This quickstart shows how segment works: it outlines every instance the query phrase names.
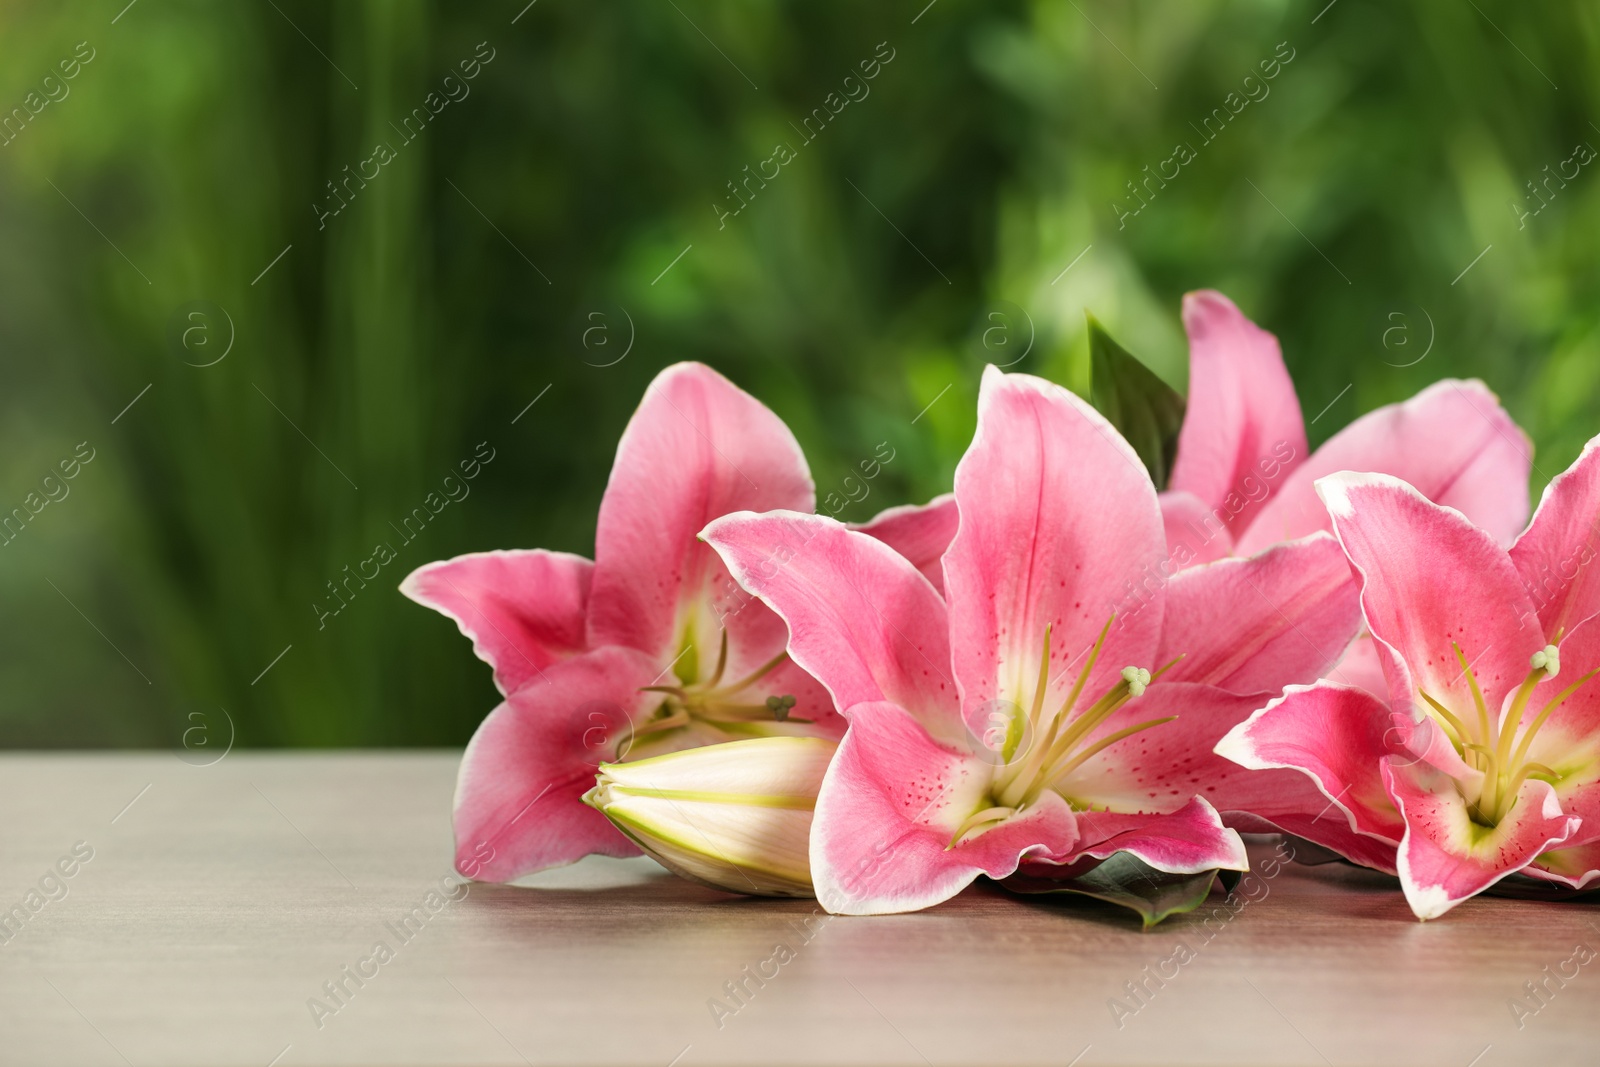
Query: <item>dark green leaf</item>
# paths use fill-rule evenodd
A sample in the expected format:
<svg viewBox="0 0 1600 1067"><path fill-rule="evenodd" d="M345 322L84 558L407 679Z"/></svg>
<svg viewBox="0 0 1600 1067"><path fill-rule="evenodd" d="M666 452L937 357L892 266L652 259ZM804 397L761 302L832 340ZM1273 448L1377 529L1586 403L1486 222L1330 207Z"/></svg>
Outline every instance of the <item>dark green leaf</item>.
<svg viewBox="0 0 1600 1067"><path fill-rule="evenodd" d="M1208 870L1197 874L1181 875L1158 871L1127 852L1118 852L1087 873L1071 879L1050 879L1016 875L999 883L1010 891L1022 894L1069 894L1086 896L1128 908L1139 913L1146 929L1171 915L1191 911L1200 905L1210 892L1218 872Z"/></svg>
<svg viewBox="0 0 1600 1067"><path fill-rule="evenodd" d="M1169 479L1186 406L1185 399L1115 341L1090 313L1088 320L1091 361L1091 402L1119 431L1143 461L1158 489L1165 489Z"/></svg>
<svg viewBox="0 0 1600 1067"><path fill-rule="evenodd" d="M1580 889L1519 874L1513 874L1483 890L1486 895L1517 899L1561 902L1582 900L1593 902L1600 893L1600 887Z"/></svg>

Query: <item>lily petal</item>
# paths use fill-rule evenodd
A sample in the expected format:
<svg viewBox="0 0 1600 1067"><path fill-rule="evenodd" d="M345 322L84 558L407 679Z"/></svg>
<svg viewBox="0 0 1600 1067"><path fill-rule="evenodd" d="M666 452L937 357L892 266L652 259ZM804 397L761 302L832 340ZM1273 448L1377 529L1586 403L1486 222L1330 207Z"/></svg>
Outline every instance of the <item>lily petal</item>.
<svg viewBox="0 0 1600 1067"><path fill-rule="evenodd" d="M1528 519L1528 476L1532 461L1532 445L1482 381L1444 380L1431 386L1405 402L1381 408L1360 417L1325 443L1307 462L1292 473L1239 539L1238 551L1248 555L1275 542L1330 528L1327 515L1317 498L1315 481L1338 471L1376 472L1404 479L1431 501L1457 509L1501 545L1509 545Z"/></svg>
<svg viewBox="0 0 1600 1067"><path fill-rule="evenodd" d="M1590 565L1600 550L1600 438L1589 443L1571 468L1556 476L1546 488L1532 522L1510 550L1511 559L1538 610L1545 633L1552 634L1563 628L1569 631L1600 611L1600 569Z"/></svg>
<svg viewBox="0 0 1600 1067"><path fill-rule="evenodd" d="M1196 795L1176 811L1161 813L1075 812L1080 838L1071 855L1062 862L1063 867L1084 856L1104 859L1117 852L1129 852L1152 867L1170 873L1194 873L1214 869L1249 871L1249 863L1243 843L1237 832L1225 826L1215 807ZM1031 858L1026 862L1028 873L1048 875L1052 862Z"/></svg>
<svg viewBox="0 0 1600 1067"><path fill-rule="evenodd" d="M1404 825L1383 784L1380 766L1385 757L1401 751L1414 732L1407 718L1399 717L1384 703L1363 690L1322 682L1307 686L1292 686L1227 734L1215 747L1217 755L1263 776L1236 780L1215 801L1224 811L1239 810L1258 815L1285 829L1364 863L1368 859L1351 854L1351 831L1387 842L1387 862L1373 865L1394 869L1394 848L1404 834ZM1322 798L1315 808L1295 802L1285 804L1271 793L1272 779L1264 776L1283 771L1299 772L1314 782Z"/></svg>
<svg viewBox="0 0 1600 1067"><path fill-rule="evenodd" d="M1149 666L1156 649L1165 597L1163 582L1136 594L1131 577L1167 558L1159 508L1151 480L1134 452L1097 411L1061 387L1028 375L1004 373L990 365L982 380L976 436L954 474L961 525L944 558L952 653L964 710L998 699L1021 703L1037 682L1047 627L1051 635L1050 700L1062 702L1076 677L1069 665L1082 660L1114 612L1118 615L1086 689L1092 696L1107 690L1124 666Z"/></svg>
<svg viewBox="0 0 1600 1067"><path fill-rule="evenodd" d="M544 680L517 689L483 721L467 746L459 772L454 807L457 870L482 881L507 881L528 873L573 862L590 853L631 857L638 850L581 797L592 786L599 762L615 758L617 747L628 743L630 726L643 706L637 688L649 682L654 666L647 657L628 649L605 648L548 667Z"/></svg>
<svg viewBox="0 0 1600 1067"><path fill-rule="evenodd" d="M1364 690L1386 703L1388 699L1388 684L1384 673L1377 646L1369 633L1363 632L1347 648L1343 657L1324 676L1330 681Z"/></svg>
<svg viewBox="0 0 1600 1067"><path fill-rule="evenodd" d="M1244 721L1262 703L1262 695L1237 695L1196 683L1168 682L1164 677L1094 730L1084 741L1085 746L1140 722L1169 718L1174 720L1122 739L1084 762L1058 785L1076 809L1096 808L1125 812L1171 812L1179 809L1193 796L1201 793L1214 800L1222 779L1245 776L1243 772L1211 751L1228 731Z"/></svg>
<svg viewBox="0 0 1600 1067"><path fill-rule="evenodd" d="M492 667L495 685L505 695L538 678L542 670L585 649L586 608L593 564L580 556L543 550L511 550L468 554L421 566L400 583L402 594L453 619L462 633L471 639L475 653Z"/></svg>
<svg viewBox="0 0 1600 1067"><path fill-rule="evenodd" d="M1600 878L1600 839L1579 845L1561 847L1541 853L1536 861L1528 866L1522 873L1563 884L1575 889L1586 888ZM1585 832L1580 828L1578 837Z"/></svg>
<svg viewBox="0 0 1600 1067"><path fill-rule="evenodd" d="M1323 795L1314 779L1300 769L1281 769L1265 763L1255 770L1213 752L1226 735L1248 719L1260 706L1262 695L1234 695L1209 686L1161 681L1093 734L1093 738L1140 721L1176 716L1174 721L1129 737L1096 755L1070 774L1061 787L1076 809L1092 807L1098 820L1102 811L1172 813L1197 796L1216 807L1227 825L1249 832L1287 832L1314 839L1357 861L1393 871L1399 820L1391 840L1379 841L1355 831L1343 810ZM1374 765L1371 772L1380 800L1387 805Z"/></svg>
<svg viewBox="0 0 1600 1067"><path fill-rule="evenodd" d="M942 557L956 531L959 517L953 492L936 497L925 505L907 505L888 508L864 524L851 524L851 528L883 541L910 561L942 595L943 581Z"/></svg>
<svg viewBox="0 0 1600 1067"><path fill-rule="evenodd" d="M1480 687L1490 715L1497 715L1507 694L1528 674L1530 653L1546 643L1535 612L1505 551L1458 511L1430 502L1414 487L1388 475L1340 473L1317 482L1344 550L1363 579L1362 606L1389 681L1391 706L1421 720L1420 688L1446 706L1470 712L1475 706L1468 677L1450 644L1458 645Z"/></svg>
<svg viewBox="0 0 1600 1067"><path fill-rule="evenodd" d="M853 705L888 700L911 711L937 735L949 738L961 736L955 687L951 674L945 602L912 564L886 543L827 518L790 512L739 513L713 521L701 535L721 556L740 585L762 599L790 627L789 656L826 686L836 706L848 713Z"/></svg>
<svg viewBox="0 0 1600 1067"><path fill-rule="evenodd" d="M851 725L824 779L813 819L810 859L816 897L828 911L841 914L883 914L918 910L949 899L982 874L999 879L1014 873L1022 857L1032 854L1056 854L1072 848L1076 838L1074 815L1057 795L1047 791L1033 807L951 847L951 838L962 820L981 805L992 767L935 742L908 712L889 703L873 703L850 708Z"/></svg>
<svg viewBox="0 0 1600 1067"><path fill-rule="evenodd" d="M710 520L737 510L813 509L815 491L803 456L791 432L774 413L709 367L682 362L664 370L654 379L623 435L598 515L595 569L590 601L588 635L591 648L613 643L639 649L665 662L675 656L685 625L695 625L707 632L697 634L699 643L714 649L716 619L707 618L711 600L725 599L732 586L717 556L695 537ZM782 633L758 605L725 616L730 646L729 671L735 675L769 657L782 647Z"/></svg>
<svg viewBox="0 0 1600 1067"><path fill-rule="evenodd" d="M1169 490L1160 494L1159 498L1171 569L1175 571L1182 568L1225 558L1233 554L1233 539L1225 522L1226 512L1220 515L1198 497L1189 492Z"/></svg>
<svg viewBox="0 0 1600 1067"><path fill-rule="evenodd" d="M1581 819L1564 813L1552 787L1544 781L1525 780L1509 813L1492 829L1473 823L1455 781L1422 763L1402 768L1385 761L1382 771L1386 788L1405 819L1406 832L1399 849L1398 872L1406 898L1416 916L1425 920L1437 917L1506 876L1524 869L1540 855L1565 841L1578 830Z"/></svg>
<svg viewBox="0 0 1600 1067"><path fill-rule="evenodd" d="M1216 508L1234 536L1246 529L1261 509L1267 493L1258 491L1308 456L1301 410L1275 336L1257 327L1226 297L1214 291L1198 291L1183 297L1183 320L1190 342L1190 388L1170 488L1191 493L1209 508Z"/></svg>
<svg viewBox="0 0 1600 1067"><path fill-rule="evenodd" d="M1554 771L1559 777L1553 786L1563 811L1583 819L1583 829L1568 844L1574 846L1600 839L1600 677L1579 686L1557 707L1534 736L1527 750L1527 759ZM1521 725L1526 731L1539 711L1584 677L1600 670L1600 618L1591 618L1566 637L1560 645L1561 669L1559 676L1544 678L1534 690Z"/></svg>
<svg viewBox="0 0 1600 1067"><path fill-rule="evenodd" d="M1274 547L1250 559L1227 559L1179 572L1168 583L1165 626L1158 663L1184 656L1163 678L1168 681L1200 682L1238 693L1278 693L1285 685L1311 682L1337 663L1361 625L1359 590L1339 543L1330 535L1320 534Z"/></svg>

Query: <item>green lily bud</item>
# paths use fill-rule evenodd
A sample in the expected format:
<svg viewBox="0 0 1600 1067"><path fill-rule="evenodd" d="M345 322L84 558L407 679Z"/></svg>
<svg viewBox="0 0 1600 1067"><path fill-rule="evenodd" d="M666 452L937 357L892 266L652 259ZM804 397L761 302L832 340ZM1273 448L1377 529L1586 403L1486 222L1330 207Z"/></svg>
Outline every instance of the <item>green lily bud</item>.
<svg viewBox="0 0 1600 1067"><path fill-rule="evenodd" d="M697 883L725 891L767 896L812 897L813 891L809 868L809 837L812 817L821 781L836 748L834 741L802 736L781 736L726 742L623 763L601 764L595 785L583 797L646 853L675 873Z"/></svg>

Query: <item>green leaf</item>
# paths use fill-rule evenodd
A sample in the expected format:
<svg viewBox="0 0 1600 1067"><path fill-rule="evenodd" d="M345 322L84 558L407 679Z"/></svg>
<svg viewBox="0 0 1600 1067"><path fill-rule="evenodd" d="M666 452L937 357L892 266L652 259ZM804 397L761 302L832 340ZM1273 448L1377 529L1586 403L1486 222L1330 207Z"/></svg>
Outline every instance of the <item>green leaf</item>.
<svg viewBox="0 0 1600 1067"><path fill-rule="evenodd" d="M1513 874L1488 887L1483 891L1485 895L1528 900L1538 900L1554 902L1566 902L1580 900L1593 901L1596 895L1600 895L1600 887L1578 889L1521 874Z"/></svg>
<svg viewBox="0 0 1600 1067"><path fill-rule="evenodd" d="M1003 887L1013 892L1026 895L1065 894L1085 896L1129 908L1140 915L1146 929L1172 915L1191 911L1204 902L1219 872L1210 870L1190 875L1171 874L1154 869L1129 853L1119 851L1087 873L1071 879L1052 879L1015 875L999 882Z"/></svg>
<svg viewBox="0 0 1600 1067"><path fill-rule="evenodd" d="M1184 398L1114 340L1090 313L1088 318L1091 364L1091 402L1117 429L1143 461L1158 489L1164 490L1168 483L1186 407Z"/></svg>

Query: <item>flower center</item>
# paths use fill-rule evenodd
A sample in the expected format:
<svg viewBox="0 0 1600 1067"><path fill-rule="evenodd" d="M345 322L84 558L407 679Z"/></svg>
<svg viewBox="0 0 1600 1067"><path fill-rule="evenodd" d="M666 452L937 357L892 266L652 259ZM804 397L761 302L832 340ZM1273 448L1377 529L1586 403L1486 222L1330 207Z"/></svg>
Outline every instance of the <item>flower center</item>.
<svg viewBox="0 0 1600 1067"><path fill-rule="evenodd" d="M1458 643L1450 643L1461 666L1474 702L1475 715L1467 719L1456 715L1423 689L1418 691L1428 706L1430 718L1438 725L1463 761L1484 775L1476 797L1466 795L1469 816L1481 826L1494 827L1509 814L1522 784L1530 777L1557 785L1563 776L1546 765L1527 759L1532 743L1557 708L1600 671L1590 671L1545 704L1525 730L1521 728L1533 691L1544 679L1556 677L1560 669L1558 644L1551 644L1531 655L1529 673L1518 687L1502 722L1491 715L1473 671ZM1554 639L1559 642L1563 634L1558 631Z"/></svg>
<svg viewBox="0 0 1600 1067"><path fill-rule="evenodd" d="M1002 756L1005 762L996 768L987 798L989 803L967 817L953 833L949 847L1024 810L1050 788L1059 791L1059 783L1090 758L1133 735L1174 720L1176 716L1148 720L1115 731L1091 742L1088 736L1131 700L1138 698L1154 680L1177 662L1177 658L1154 673L1131 665L1122 669L1120 680L1089 707L1076 711L1115 616L1101 631L1065 701L1053 711L1045 712L1050 667L1050 628L1046 629L1038 679L1025 720L1020 705L1006 735ZM1022 753L1016 752L1025 737L1033 740Z"/></svg>
<svg viewBox="0 0 1600 1067"><path fill-rule="evenodd" d="M701 722L732 734L752 734L752 724L779 722L809 723L813 720L789 717L796 700L791 694L770 695L761 703L751 702L755 696L746 691L786 660L787 652L778 654L741 679L723 684L728 652L728 632L723 628L716 665L708 679L698 681L698 655L692 634L685 637L683 649L672 668L679 680L677 685L653 685L641 687L641 691L661 693L665 697L654 712L632 731L634 740Z"/></svg>

